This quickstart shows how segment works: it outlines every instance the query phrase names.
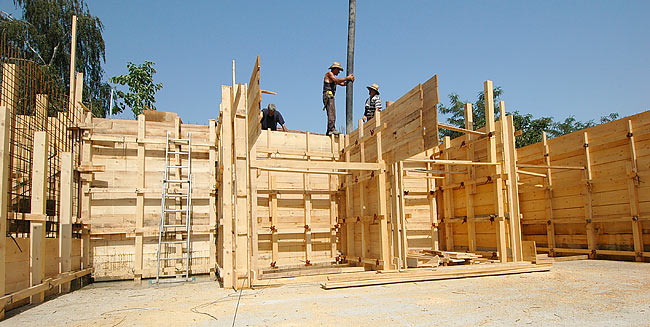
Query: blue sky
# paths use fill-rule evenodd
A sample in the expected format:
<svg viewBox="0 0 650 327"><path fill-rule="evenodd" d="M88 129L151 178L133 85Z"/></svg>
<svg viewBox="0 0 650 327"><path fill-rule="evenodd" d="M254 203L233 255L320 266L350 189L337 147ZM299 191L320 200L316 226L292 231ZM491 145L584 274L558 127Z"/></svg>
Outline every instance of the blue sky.
<svg viewBox="0 0 650 327"><path fill-rule="evenodd" d="M463 99L474 100L486 78L503 88L507 109L562 119L572 114L581 120L594 119L616 111L624 116L650 109L650 21L646 18L650 10L650 1L375 1L359 0L357 4L357 20L355 64L355 121L361 117L367 93L365 86L378 82L383 100L394 100L414 86L435 74L439 75L441 97L445 103L450 92L459 93ZM263 89L277 91L279 95L264 95L262 104L276 103L289 128L324 133L326 123L321 97L323 75L332 61L346 62L348 1L195 1L179 5L179 1L130 1L88 0L89 10L103 21L106 46L106 78L125 73L127 60L138 64L148 59L156 63L155 81L164 83L164 87L157 95L158 110L179 112L184 122L205 124L208 119L217 117L221 84L231 84L231 60L236 60L237 82L247 83L256 56L261 55ZM339 86L337 98L337 127L345 124L345 90ZM0 9L12 9L10 4L1 5Z"/></svg>

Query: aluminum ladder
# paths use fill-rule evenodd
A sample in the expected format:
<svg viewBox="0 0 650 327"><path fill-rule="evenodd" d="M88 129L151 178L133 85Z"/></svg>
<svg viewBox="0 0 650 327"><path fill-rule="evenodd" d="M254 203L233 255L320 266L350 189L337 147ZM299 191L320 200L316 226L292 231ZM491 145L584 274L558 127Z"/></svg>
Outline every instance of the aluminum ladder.
<svg viewBox="0 0 650 327"><path fill-rule="evenodd" d="M190 237L192 209L191 134L187 133L187 138L183 139L171 138L167 131L165 154L165 168L163 173L160 222L157 257L157 268L156 283L167 282L178 282L195 280L189 277L191 257L191 244Z"/></svg>

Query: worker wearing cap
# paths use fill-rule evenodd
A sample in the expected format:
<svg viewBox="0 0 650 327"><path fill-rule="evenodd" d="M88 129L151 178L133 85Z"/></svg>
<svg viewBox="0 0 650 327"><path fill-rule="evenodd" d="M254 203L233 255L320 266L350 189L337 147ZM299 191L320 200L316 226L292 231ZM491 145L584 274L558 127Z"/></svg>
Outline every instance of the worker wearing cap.
<svg viewBox="0 0 650 327"><path fill-rule="evenodd" d="M381 111L382 107L381 100L379 96L379 88L378 84L374 83L370 86L366 86L369 91L369 97L365 103L365 108L363 120L365 122L373 118L376 111Z"/></svg>
<svg viewBox="0 0 650 327"><path fill-rule="evenodd" d="M280 124L284 132L288 132L285 126L285 122L282 116L276 109L276 104L269 104L267 108L262 110L262 114L261 123L262 129L265 130L269 129L275 131L277 130L277 124Z"/></svg>
<svg viewBox="0 0 650 327"><path fill-rule="evenodd" d="M344 78L340 79L336 77L343 69L339 62L335 62L329 67L330 71L325 74L323 88L323 100L324 106L323 110L327 110L327 135L334 135L341 134L335 129L336 117L335 104L334 97L337 85L346 86L349 81L354 81L354 75L350 74Z"/></svg>

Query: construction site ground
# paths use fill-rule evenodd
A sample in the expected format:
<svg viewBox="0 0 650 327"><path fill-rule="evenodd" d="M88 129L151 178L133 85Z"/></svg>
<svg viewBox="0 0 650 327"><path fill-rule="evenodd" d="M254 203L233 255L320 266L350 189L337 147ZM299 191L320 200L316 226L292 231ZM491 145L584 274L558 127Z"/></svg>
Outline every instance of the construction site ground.
<svg viewBox="0 0 650 327"><path fill-rule="evenodd" d="M650 326L650 263L640 263L593 260L555 262L550 272L399 284L331 290L324 290L315 282L244 290L241 294L230 289L221 289L216 282L201 276L193 283L152 286L146 281L136 286L132 281L95 283L74 292L59 296L38 306L27 306L8 312L8 319L0 322L0 326L232 326L238 301L235 326L530 326Z"/></svg>

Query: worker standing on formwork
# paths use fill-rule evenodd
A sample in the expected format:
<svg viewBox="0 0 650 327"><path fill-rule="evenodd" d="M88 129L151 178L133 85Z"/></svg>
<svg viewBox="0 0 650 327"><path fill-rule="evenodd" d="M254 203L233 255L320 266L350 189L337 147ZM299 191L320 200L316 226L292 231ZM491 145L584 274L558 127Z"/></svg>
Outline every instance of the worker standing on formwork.
<svg viewBox="0 0 650 327"><path fill-rule="evenodd" d="M366 86L369 91L369 98L366 100L363 121L365 122L373 118L376 112L377 111L381 111L382 107L381 100L379 96L379 84L374 83L370 86Z"/></svg>
<svg viewBox="0 0 650 327"><path fill-rule="evenodd" d="M342 79L336 78L336 77L343 69L339 62L335 62L329 67L330 71L325 74L323 88L323 100L324 106L323 110L326 110L327 114L327 130L326 135L337 135L341 133L336 130L335 124L336 122L336 114L334 97L337 85L347 86L348 81L354 81L354 75L351 74Z"/></svg>

